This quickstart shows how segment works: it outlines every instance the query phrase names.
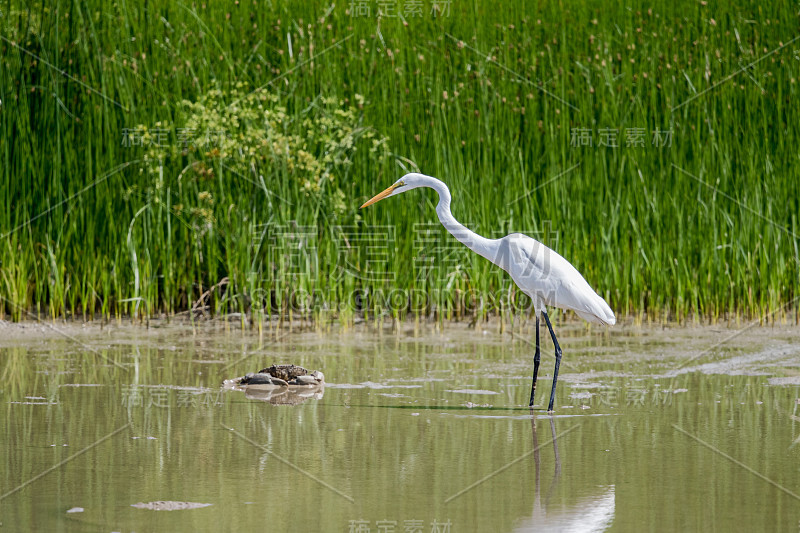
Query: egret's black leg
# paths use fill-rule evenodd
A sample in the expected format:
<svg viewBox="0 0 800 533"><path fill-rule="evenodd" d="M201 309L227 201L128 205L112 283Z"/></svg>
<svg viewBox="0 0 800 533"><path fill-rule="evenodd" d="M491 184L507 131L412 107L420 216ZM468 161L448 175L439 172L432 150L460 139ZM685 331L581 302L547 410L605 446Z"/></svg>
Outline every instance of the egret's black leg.
<svg viewBox="0 0 800 533"><path fill-rule="evenodd" d="M553 381L550 398L548 409L548 411L552 411L554 404L556 390L558 375L562 354L562 352L552 327L547 313L543 311L543 315L555 347L555 354L556 360Z"/></svg>
<svg viewBox="0 0 800 533"><path fill-rule="evenodd" d="M539 366L540 362L540 345L539 328L540 324L538 314L537 312L536 323L536 346L534 360L534 368L533 373L531 393L529 406L532 407L534 404L534 398Z"/></svg>

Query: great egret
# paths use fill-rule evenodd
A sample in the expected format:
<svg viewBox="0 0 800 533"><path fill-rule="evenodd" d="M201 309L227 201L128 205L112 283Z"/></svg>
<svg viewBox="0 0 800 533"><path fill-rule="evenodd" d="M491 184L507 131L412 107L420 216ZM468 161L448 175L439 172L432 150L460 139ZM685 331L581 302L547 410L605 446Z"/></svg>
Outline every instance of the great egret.
<svg viewBox="0 0 800 533"><path fill-rule="evenodd" d="M450 210L451 196L449 189L443 182L433 177L417 173L408 173L392 185L363 204L364 208L386 198L420 187L433 188L440 195L436 211L442 225L458 240L472 250L507 271L519 288L532 299L536 315L536 346L530 402L533 407L540 358L539 327L539 314L544 318L554 344L556 360L548 411L553 411L559 369L562 353L545 308L549 306L572 310L589 322L611 325L615 324L615 315L606 302L590 286L576 268L556 252L532 238L520 233L514 233L499 239L487 239L466 228L454 218Z"/></svg>

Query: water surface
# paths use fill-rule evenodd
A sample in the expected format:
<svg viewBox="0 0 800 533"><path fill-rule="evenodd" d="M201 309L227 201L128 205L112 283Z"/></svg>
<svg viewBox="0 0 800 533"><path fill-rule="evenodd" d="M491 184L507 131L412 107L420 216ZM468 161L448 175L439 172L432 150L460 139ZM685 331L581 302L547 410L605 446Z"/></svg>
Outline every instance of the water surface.
<svg viewBox="0 0 800 533"><path fill-rule="evenodd" d="M344 332L257 333L176 326L157 328L63 326L66 336L44 326L2 326L0 443L7 459L0 478L0 520L3 530L138 531L254 529L310 531L496 531L563 530L580 531L749 530L798 531L800 521L800 336L795 328L754 328L729 339L742 326L669 329L618 327L606 332L575 325L560 327L564 357L554 415L545 413L553 362L551 343L544 343L536 410L526 408L533 354L529 329L515 336L493 328L446 327L443 332L376 330L364 327ZM282 405L221 387L223 380L284 361L324 371L327 383L323 393Z"/></svg>

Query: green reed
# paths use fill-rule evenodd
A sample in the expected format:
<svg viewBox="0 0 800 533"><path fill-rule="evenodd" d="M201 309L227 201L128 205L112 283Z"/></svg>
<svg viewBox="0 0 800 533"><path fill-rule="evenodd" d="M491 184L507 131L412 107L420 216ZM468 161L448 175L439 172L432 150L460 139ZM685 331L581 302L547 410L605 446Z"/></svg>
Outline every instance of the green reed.
<svg viewBox="0 0 800 533"><path fill-rule="evenodd" d="M243 323L273 319L352 320L433 316L440 320L515 316L525 303L505 273L460 246L436 226L434 194L418 190L360 212L358 205L408 171L417 170L444 179L453 191L455 216L487 237L520 230L542 240L573 262L619 314L650 320L760 316L786 306L767 320L798 320L793 302L800 284L797 78L800 62L795 5L736 2L711 8L694 2L622 5L594 2L569 4L451 2L441 14L427 1L421 16L395 17L349 13L349 6L319 2L259 4L102 3L92 0L41 3L0 2L0 149L3 210L0 219L0 314L18 320L35 316L133 317L238 314ZM226 144L199 144L188 150L179 133L191 126L204 133L223 131ZM124 146L125 131L149 132L147 146ZM153 131L165 130L164 147L152 148ZM249 94L266 97L260 104L239 100ZM581 146L580 135L590 135L593 146Z"/></svg>

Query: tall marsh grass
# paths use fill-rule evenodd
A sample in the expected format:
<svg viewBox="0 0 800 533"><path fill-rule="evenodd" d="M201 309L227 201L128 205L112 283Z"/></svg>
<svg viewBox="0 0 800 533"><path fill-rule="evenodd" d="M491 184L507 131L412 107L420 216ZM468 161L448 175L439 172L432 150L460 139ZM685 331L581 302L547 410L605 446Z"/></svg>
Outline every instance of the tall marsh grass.
<svg viewBox="0 0 800 533"><path fill-rule="evenodd" d="M800 173L798 79L800 71L797 6L791 3L642 3L424 2L422 16L380 16L374 1L368 14L325 2L119 2L68 0L56 2L0 2L0 196L0 314L19 321L30 316L143 317L184 313L281 319L434 316L441 318L512 317L525 307L505 273L460 246L436 226L433 192L415 191L361 212L357 206L407 171L417 170L443 179L454 192L453 214L480 233L492 237L519 230L539 238L573 262L619 314L657 320L761 316L797 320L794 298L800 296Z"/></svg>

